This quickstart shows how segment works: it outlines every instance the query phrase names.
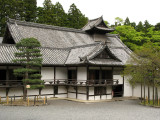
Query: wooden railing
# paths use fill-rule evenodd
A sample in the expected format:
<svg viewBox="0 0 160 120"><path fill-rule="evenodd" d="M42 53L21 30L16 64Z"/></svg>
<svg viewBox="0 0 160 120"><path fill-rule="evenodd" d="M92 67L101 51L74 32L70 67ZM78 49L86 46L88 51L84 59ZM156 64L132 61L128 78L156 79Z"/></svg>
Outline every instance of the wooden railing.
<svg viewBox="0 0 160 120"><path fill-rule="evenodd" d="M50 79L44 79L43 82L44 80L44 85L74 85L83 86L87 85L92 86L92 85L94 86L98 85L96 86L101 85L115 85L119 83L119 80L117 79L110 79L94 80L83 80L67 79L54 79L56 80ZM6 87L4 86L8 87L19 86L23 86L23 84L22 80L0 80L0 87Z"/></svg>

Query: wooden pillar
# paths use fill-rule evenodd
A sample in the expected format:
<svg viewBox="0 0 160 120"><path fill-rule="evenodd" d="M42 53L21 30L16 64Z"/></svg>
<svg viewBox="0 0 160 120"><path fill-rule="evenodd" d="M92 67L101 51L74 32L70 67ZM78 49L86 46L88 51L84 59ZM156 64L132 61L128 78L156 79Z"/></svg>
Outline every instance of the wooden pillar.
<svg viewBox="0 0 160 120"><path fill-rule="evenodd" d="M100 66L100 73L99 71L100 75L99 77L100 81L99 81L101 85L103 80L102 79L102 68Z"/></svg>
<svg viewBox="0 0 160 120"><path fill-rule="evenodd" d="M142 79L141 81L141 104L142 102Z"/></svg>
<svg viewBox="0 0 160 120"><path fill-rule="evenodd" d="M7 66L6 69L6 85L8 85L9 81L9 66Z"/></svg>
<svg viewBox="0 0 160 120"><path fill-rule="evenodd" d="M145 97L145 79L144 82L144 106L146 104Z"/></svg>
<svg viewBox="0 0 160 120"><path fill-rule="evenodd" d="M87 66L87 80L89 80L89 66Z"/></svg>
<svg viewBox="0 0 160 120"><path fill-rule="evenodd" d="M39 90L39 94L41 97L41 92L42 88L40 88Z"/></svg>
<svg viewBox="0 0 160 120"><path fill-rule="evenodd" d="M55 97L55 92L54 91L55 87L53 85L53 97Z"/></svg>
<svg viewBox="0 0 160 120"><path fill-rule="evenodd" d="M56 67L54 67L54 83L55 85L56 75Z"/></svg>
<svg viewBox="0 0 160 120"><path fill-rule="evenodd" d="M124 95L124 79L125 79L123 74L123 86L122 91L123 89L122 93L123 91L123 97ZM124 67L123 70L124 72Z"/></svg>
<svg viewBox="0 0 160 120"><path fill-rule="evenodd" d="M76 85L76 100L78 97L78 87Z"/></svg>
<svg viewBox="0 0 160 120"><path fill-rule="evenodd" d="M89 100L89 86L86 87L87 100Z"/></svg>

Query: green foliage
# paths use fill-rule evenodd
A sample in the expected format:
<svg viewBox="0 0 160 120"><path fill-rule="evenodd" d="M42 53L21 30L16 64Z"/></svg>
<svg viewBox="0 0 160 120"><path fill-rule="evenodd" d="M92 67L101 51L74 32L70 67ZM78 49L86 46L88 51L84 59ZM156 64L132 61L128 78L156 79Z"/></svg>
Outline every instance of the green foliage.
<svg viewBox="0 0 160 120"><path fill-rule="evenodd" d="M86 18L76 6L77 5L73 4L70 6L70 8L68 12L68 20L70 21L68 27L80 29L81 28L87 23L88 19L89 18Z"/></svg>
<svg viewBox="0 0 160 120"><path fill-rule="evenodd" d="M37 4L37 0L23 0L24 2L24 12L23 10L24 13L25 21L34 22L36 19L36 14Z"/></svg>
<svg viewBox="0 0 160 120"><path fill-rule="evenodd" d="M129 18L127 17L124 23L124 25L131 25Z"/></svg>
<svg viewBox="0 0 160 120"><path fill-rule="evenodd" d="M138 32L142 31L140 32L144 31L144 27L142 22L140 21L136 27L136 29Z"/></svg>
<svg viewBox="0 0 160 120"><path fill-rule="evenodd" d="M44 87L43 82L44 81L40 80L41 76L39 73L39 67L43 66L42 65L42 57L41 59L42 53L41 55L40 50L41 49L37 48L41 46L39 41L37 39L33 38L27 38L23 39L19 42L16 45L16 47L19 52L15 53L15 56L17 59L12 60L16 63L20 64L25 67L23 68L19 68L14 70L14 74L17 76L22 76L24 77L23 81L25 87L26 84L32 85L30 86L34 85L35 86L31 88L37 88Z"/></svg>
<svg viewBox="0 0 160 120"><path fill-rule="evenodd" d="M138 50L136 50L135 54L137 55L133 54L132 58L128 63L124 71L124 75L127 76L128 76L130 84L135 85L138 83L142 82L142 84L145 80L145 83L149 85L153 85L157 87L160 86L160 53L160 47L158 46L156 46L152 43L146 43L148 44L144 44L142 49Z"/></svg>
<svg viewBox="0 0 160 120"><path fill-rule="evenodd" d="M160 23L158 23L155 25L155 29L153 30L160 31Z"/></svg>
<svg viewBox="0 0 160 120"><path fill-rule="evenodd" d="M123 19L119 17L116 17L115 20L115 26L121 26L123 23Z"/></svg>

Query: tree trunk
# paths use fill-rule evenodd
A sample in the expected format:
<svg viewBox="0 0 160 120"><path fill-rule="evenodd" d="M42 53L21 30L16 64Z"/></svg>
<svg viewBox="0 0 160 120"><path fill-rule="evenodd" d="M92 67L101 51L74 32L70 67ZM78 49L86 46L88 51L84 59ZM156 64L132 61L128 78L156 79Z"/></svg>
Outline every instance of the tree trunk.
<svg viewBox="0 0 160 120"><path fill-rule="evenodd" d="M148 102L150 105L150 88L148 84Z"/></svg>
<svg viewBox="0 0 160 120"><path fill-rule="evenodd" d="M144 82L144 106L146 104L145 97L145 79Z"/></svg>

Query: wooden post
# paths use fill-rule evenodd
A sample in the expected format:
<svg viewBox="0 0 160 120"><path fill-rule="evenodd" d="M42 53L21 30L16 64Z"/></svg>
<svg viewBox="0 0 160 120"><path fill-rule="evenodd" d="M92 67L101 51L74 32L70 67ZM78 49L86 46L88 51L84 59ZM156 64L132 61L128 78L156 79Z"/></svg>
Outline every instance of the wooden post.
<svg viewBox="0 0 160 120"><path fill-rule="evenodd" d="M44 96L44 106L46 103L45 97Z"/></svg>
<svg viewBox="0 0 160 120"><path fill-rule="evenodd" d="M46 102L45 102L47 105L47 95L46 98Z"/></svg>
<svg viewBox="0 0 160 120"><path fill-rule="evenodd" d="M9 97L7 95L7 106L9 102Z"/></svg>
<svg viewBox="0 0 160 120"><path fill-rule="evenodd" d="M150 105L150 88L148 84L148 102Z"/></svg>
<svg viewBox="0 0 160 120"><path fill-rule="evenodd" d="M89 87L88 86L86 87L87 91L87 100L89 100Z"/></svg>
<svg viewBox="0 0 160 120"><path fill-rule="evenodd" d="M12 96L11 98L11 106L12 104Z"/></svg>
<svg viewBox="0 0 160 120"><path fill-rule="evenodd" d="M144 82L144 106L146 104L145 95L145 79Z"/></svg>
<svg viewBox="0 0 160 120"><path fill-rule="evenodd" d="M78 87L76 85L76 100L78 96Z"/></svg>
<svg viewBox="0 0 160 120"><path fill-rule="evenodd" d="M54 83L55 85L56 75L56 67L54 67Z"/></svg>
<svg viewBox="0 0 160 120"><path fill-rule="evenodd" d="M159 102L160 98L158 100L158 105L159 107Z"/></svg>
<svg viewBox="0 0 160 120"><path fill-rule="evenodd" d="M146 95L146 104L148 104L148 97Z"/></svg>
<svg viewBox="0 0 160 120"><path fill-rule="evenodd" d="M1 95L0 97L0 105L1 103Z"/></svg>
<svg viewBox="0 0 160 120"><path fill-rule="evenodd" d="M15 93L14 95L14 102L15 100Z"/></svg>
<svg viewBox="0 0 160 120"><path fill-rule="evenodd" d="M29 107L29 98L28 96L27 104Z"/></svg>
<svg viewBox="0 0 160 120"><path fill-rule="evenodd" d="M36 104L36 95L34 98L34 107Z"/></svg>
<svg viewBox="0 0 160 120"><path fill-rule="evenodd" d="M142 79L141 81L141 104L142 102Z"/></svg>
<svg viewBox="0 0 160 120"><path fill-rule="evenodd" d="M38 101L38 94L37 96L37 103Z"/></svg>

